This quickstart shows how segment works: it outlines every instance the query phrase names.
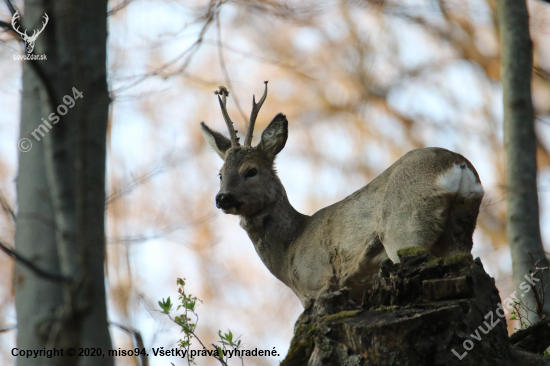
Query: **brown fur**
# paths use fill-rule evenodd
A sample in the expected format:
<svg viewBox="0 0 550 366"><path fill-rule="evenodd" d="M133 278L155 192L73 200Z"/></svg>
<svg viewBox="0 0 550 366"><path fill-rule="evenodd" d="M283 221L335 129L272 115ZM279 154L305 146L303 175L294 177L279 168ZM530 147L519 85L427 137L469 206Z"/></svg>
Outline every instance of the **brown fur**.
<svg viewBox="0 0 550 366"><path fill-rule="evenodd" d="M341 201L324 208L310 217L299 213L289 203L285 190L273 167L275 157L285 145L288 132L286 117L279 113L263 133L261 141L256 147L231 146L229 140L204 125L203 132L207 140L225 161L221 171L221 185L219 194L231 194L239 203L238 208L224 209L226 213L240 215L240 225L246 230L262 261L273 274L293 290L303 303L334 287L349 287L353 298L359 301L363 292L370 286L372 275L378 271L379 263L388 258L398 262L397 250L409 246L419 246L427 249L436 256L445 256L460 252L471 252L472 237L483 193L477 173L469 161L460 155L441 148L416 149L406 154L370 183ZM247 176L252 168L258 173L251 177Z"/></svg>

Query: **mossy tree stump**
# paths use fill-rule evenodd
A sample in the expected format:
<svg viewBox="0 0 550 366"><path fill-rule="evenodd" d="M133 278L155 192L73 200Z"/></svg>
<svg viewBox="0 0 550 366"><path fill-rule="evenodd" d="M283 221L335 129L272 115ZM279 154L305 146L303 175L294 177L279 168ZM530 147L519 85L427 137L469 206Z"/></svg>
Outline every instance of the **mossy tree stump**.
<svg viewBox="0 0 550 366"><path fill-rule="evenodd" d="M373 288L365 293L362 304L358 305L350 300L345 289L324 296L310 303L296 323L294 336L287 356L280 366L357 365L399 365L414 366L473 365L477 366L492 365L550 365L549 359L519 349L511 345L508 336L503 310L499 311L500 298L493 279L485 272L479 259L474 260L470 254L460 254L444 259L438 259L417 248L407 248L399 252L401 264L394 264L389 261L383 262Z"/></svg>

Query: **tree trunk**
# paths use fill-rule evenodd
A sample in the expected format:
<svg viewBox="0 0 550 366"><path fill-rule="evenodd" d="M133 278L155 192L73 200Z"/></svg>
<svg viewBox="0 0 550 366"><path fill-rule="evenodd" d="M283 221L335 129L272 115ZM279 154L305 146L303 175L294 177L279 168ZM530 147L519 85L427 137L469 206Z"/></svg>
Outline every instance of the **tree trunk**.
<svg viewBox="0 0 550 366"><path fill-rule="evenodd" d="M549 263L545 255L540 232L537 184L537 168L536 157L537 141L534 129L534 116L531 95L532 57L532 44L529 31L529 16L525 0L497 0L497 7L501 41L504 120L504 143L506 152L507 168L506 196L507 200L507 234L512 256L514 282L519 295L526 291L519 288L520 284L527 283L525 277L533 269L529 252L539 267L548 267ZM536 309L536 304L531 292L522 299L532 311ZM545 314L550 316L550 291L546 291ZM542 271L542 281L546 284L550 283L550 271ZM532 321L537 319L536 314L530 313L528 318Z"/></svg>
<svg viewBox="0 0 550 366"><path fill-rule="evenodd" d="M108 328L104 279L105 240L104 229L106 135L109 103L106 75L107 0L54 1L25 1L25 15L22 29L40 29L46 12L49 22L37 39L34 54L46 54L47 60L37 61L24 61L21 124L21 138L29 139L33 146L30 151L20 153L17 187L18 197L18 216L16 226L16 250L41 268L62 275L70 281L53 283L18 264L15 272L16 305L18 321L17 343L19 349L67 348L101 348L106 357L88 357L18 358L18 365L114 365L113 359L108 357L111 341ZM54 112L61 120L55 122ZM43 133L36 132L41 124Z"/></svg>
<svg viewBox="0 0 550 366"><path fill-rule="evenodd" d="M364 366L426 366L517 366L550 365L550 360L540 355L550 343L547 322L519 336L514 344L528 343L531 353L512 345L508 338L505 315L513 310L511 298L507 298L501 306L498 292L491 277L486 274L479 259L473 260L470 254L460 254L444 259L437 259L424 250L416 248L408 248L409 253L404 255L399 250L401 263L393 265L389 260L383 263L380 273L374 278L374 287L365 293L362 305L351 302L345 289L324 296L311 303L297 321L294 336L287 356L280 366L310 366L333 365ZM528 339L539 339L537 345Z"/></svg>

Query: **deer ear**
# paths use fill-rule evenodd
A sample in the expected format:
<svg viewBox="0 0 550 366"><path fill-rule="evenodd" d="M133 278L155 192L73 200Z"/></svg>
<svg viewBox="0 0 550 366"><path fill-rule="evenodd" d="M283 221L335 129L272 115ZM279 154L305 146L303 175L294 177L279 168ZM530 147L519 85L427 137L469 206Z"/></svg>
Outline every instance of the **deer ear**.
<svg viewBox="0 0 550 366"><path fill-rule="evenodd" d="M267 128L263 131L260 142L257 146L257 148L267 154L270 159L274 159L277 154L283 149L286 143L288 135L288 122L285 115L279 113L270 123Z"/></svg>
<svg viewBox="0 0 550 366"><path fill-rule="evenodd" d="M211 129L203 122L201 122L201 130L204 137L206 141L217 153L225 161L226 152L231 146L231 141L220 133Z"/></svg>

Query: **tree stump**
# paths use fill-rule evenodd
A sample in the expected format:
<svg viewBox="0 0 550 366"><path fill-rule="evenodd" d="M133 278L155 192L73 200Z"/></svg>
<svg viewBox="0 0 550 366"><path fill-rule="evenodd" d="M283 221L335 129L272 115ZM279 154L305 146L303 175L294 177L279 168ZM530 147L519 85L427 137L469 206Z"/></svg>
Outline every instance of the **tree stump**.
<svg viewBox="0 0 550 366"><path fill-rule="evenodd" d="M357 305L350 300L346 289L327 294L309 303L295 325L295 333L287 356L280 366L361 365L448 366L521 365L550 365L550 359L518 349L510 343L504 316L510 310L502 306L494 280L485 271L478 257L475 261L470 254L460 254L444 259L433 257L426 251L415 248L407 248L399 252L401 264L394 264L388 260L382 264L379 274L374 277L374 287L365 293L362 304Z"/></svg>

